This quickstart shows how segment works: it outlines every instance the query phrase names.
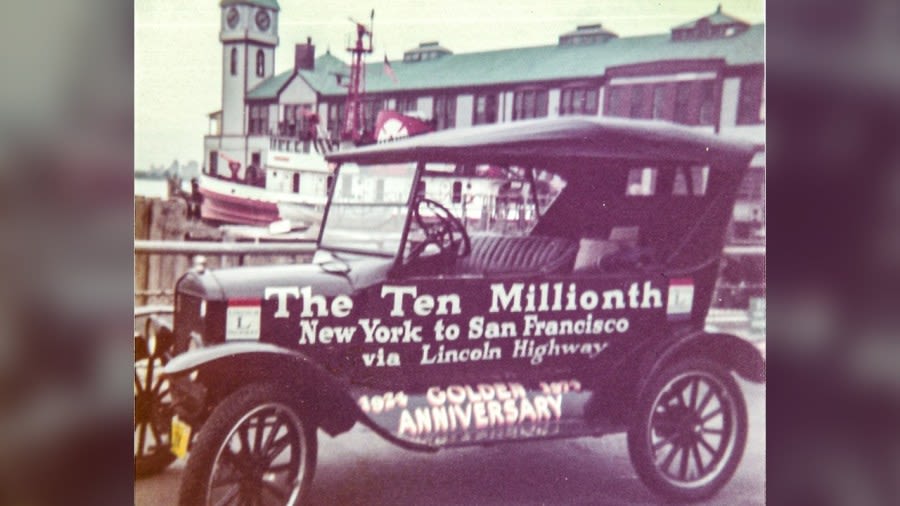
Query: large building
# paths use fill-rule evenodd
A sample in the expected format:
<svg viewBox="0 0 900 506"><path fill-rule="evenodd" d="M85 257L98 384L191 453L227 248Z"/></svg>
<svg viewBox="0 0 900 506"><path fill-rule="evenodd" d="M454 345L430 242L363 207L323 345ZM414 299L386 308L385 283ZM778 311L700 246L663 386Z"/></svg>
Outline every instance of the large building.
<svg viewBox="0 0 900 506"><path fill-rule="evenodd" d="M759 146L736 207L732 238L739 241L765 235L765 98L764 25L747 23L723 12L720 6L715 12L674 27L667 33L622 38L600 24L584 25L558 36L556 43L542 46L458 54L436 42L425 42L405 53L402 61L391 62L388 73L382 60L366 65L364 127L371 132L378 111L417 112L429 118L437 129L568 115L593 115L661 119L747 140ZM346 99L349 65L329 52L316 56L312 40L295 46L295 67L275 74L274 53L278 45L278 0L221 0L221 41L223 49L222 109L211 114L210 134L205 137L205 173L230 175L220 158L240 163L242 167L265 165L274 152L307 152L311 149L308 137L312 117L327 136L339 141Z"/></svg>

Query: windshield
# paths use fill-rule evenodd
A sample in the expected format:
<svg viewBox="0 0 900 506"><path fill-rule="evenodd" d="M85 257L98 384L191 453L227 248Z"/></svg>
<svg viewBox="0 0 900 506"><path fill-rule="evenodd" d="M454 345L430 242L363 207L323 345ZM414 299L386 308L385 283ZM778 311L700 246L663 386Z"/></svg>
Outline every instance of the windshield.
<svg viewBox="0 0 900 506"><path fill-rule="evenodd" d="M399 164L384 164L360 166L354 163L344 163L339 169L331 203L323 227L321 238L321 246L326 249L345 250L389 256L394 256L399 249L408 209L408 200L417 165L413 161Z"/></svg>
<svg viewBox="0 0 900 506"><path fill-rule="evenodd" d="M469 234L527 235L566 185L565 181L557 175L537 167L529 168L514 165L427 163L418 183L417 196L439 204L463 226ZM324 223L321 244L323 248L389 256L394 256L398 253L409 211L409 197L415 177L416 163L360 165L346 162L340 168L330 208ZM404 259L426 238L421 226L439 221L432 206L413 205L411 209L419 213L419 219L410 220L406 247L402 255ZM434 249L423 251L426 256Z"/></svg>

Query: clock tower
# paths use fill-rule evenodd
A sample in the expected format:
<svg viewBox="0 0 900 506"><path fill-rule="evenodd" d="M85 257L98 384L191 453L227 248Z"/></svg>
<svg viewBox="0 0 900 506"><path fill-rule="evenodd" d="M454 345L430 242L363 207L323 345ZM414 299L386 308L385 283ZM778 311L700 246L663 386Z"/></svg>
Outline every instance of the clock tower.
<svg viewBox="0 0 900 506"><path fill-rule="evenodd" d="M223 46L222 105L221 133L223 137L232 136L243 136L247 134L247 124L245 98L248 92L261 82L271 77L274 72L274 53L279 41L277 30L277 16L280 9L277 0L221 0L221 23L220 40Z"/></svg>

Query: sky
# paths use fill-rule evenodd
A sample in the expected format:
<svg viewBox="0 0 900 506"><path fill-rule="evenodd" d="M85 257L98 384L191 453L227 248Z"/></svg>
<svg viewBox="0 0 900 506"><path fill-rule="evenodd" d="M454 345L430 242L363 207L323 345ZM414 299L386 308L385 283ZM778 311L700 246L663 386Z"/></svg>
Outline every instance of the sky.
<svg viewBox="0 0 900 506"><path fill-rule="evenodd" d="M318 57L328 49L336 56L348 62L347 43L355 29L349 18L366 21L374 8L374 53L367 58L369 62L381 61L385 55L392 61L402 59L403 52L425 41L436 41L456 53L556 44L559 35L572 30L578 25L599 23L621 36L668 32L671 27L713 13L720 2L707 0L476 0L336 0L328 2L308 0L279 0L279 45L276 51L276 74L293 67L293 46L311 36ZM152 165L169 166L175 159L182 163L203 159L203 136L209 133L208 113L221 109L221 45L218 39L221 7L218 0L141 0L134 3L135 125L135 169L147 169ZM753 24L764 21L764 0L723 0L722 11Z"/></svg>

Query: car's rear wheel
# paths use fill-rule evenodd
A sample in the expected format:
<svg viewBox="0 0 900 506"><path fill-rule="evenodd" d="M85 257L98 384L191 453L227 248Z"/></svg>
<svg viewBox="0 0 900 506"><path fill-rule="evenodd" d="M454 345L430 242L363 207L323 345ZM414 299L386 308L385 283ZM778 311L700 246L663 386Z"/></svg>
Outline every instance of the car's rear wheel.
<svg viewBox="0 0 900 506"><path fill-rule="evenodd" d="M639 477L651 490L668 498L680 501L694 501L708 498L720 490L732 476L741 460L747 437L747 416L745 403L738 385L727 370L713 362L698 359L682 361L664 369L652 378L638 400L634 418L628 433L628 447L632 463Z"/></svg>
<svg viewBox="0 0 900 506"><path fill-rule="evenodd" d="M315 427L297 411L292 400L271 385L250 385L228 396L212 413L195 440L185 469L180 492L180 504L187 506L229 504L278 505L303 505L310 486L315 469L317 448Z"/></svg>

